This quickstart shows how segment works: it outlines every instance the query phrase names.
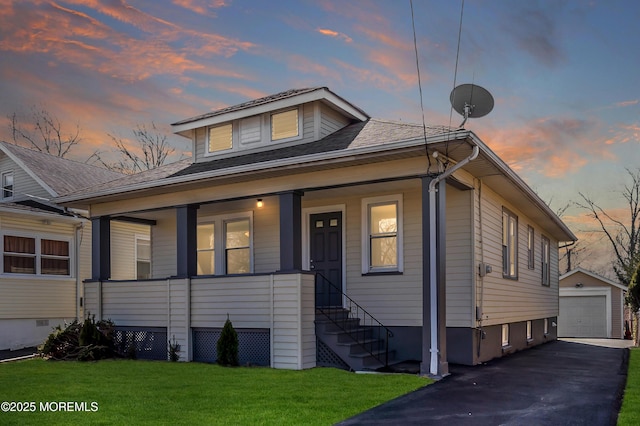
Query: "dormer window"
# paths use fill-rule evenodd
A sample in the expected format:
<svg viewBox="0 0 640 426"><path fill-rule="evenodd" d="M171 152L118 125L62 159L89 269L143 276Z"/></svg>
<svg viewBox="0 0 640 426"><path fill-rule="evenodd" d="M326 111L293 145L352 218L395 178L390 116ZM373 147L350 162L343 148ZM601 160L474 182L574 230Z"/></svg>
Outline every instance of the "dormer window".
<svg viewBox="0 0 640 426"><path fill-rule="evenodd" d="M1 177L2 185L2 199L12 199L14 194L14 176L12 171L2 173Z"/></svg>
<svg viewBox="0 0 640 426"><path fill-rule="evenodd" d="M208 137L208 152L210 153L222 151L231 149L233 144L233 127L231 123L226 124L209 128Z"/></svg>
<svg viewBox="0 0 640 426"><path fill-rule="evenodd" d="M299 115L298 108L272 114L271 117L271 139L274 141L298 137L300 135L299 130Z"/></svg>

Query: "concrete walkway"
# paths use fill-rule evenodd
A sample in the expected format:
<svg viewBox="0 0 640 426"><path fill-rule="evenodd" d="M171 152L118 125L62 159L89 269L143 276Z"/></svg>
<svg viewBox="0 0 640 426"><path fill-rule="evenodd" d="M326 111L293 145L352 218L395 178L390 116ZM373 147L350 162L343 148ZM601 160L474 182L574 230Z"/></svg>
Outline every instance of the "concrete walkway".
<svg viewBox="0 0 640 426"><path fill-rule="evenodd" d="M571 339L552 342L474 367L450 365L451 375L432 385L423 388L344 421L341 425L491 425L616 425L617 417L626 380L629 341L609 341L600 339L596 342L582 339Z"/></svg>

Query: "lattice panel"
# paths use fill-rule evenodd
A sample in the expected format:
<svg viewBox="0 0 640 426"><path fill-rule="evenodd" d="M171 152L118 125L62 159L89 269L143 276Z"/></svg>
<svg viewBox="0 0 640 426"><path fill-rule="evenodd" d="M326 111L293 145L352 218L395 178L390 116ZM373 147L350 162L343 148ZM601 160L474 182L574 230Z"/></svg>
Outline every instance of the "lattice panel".
<svg viewBox="0 0 640 426"><path fill-rule="evenodd" d="M114 342L118 350L126 356L131 353L132 346L137 359L160 360L167 360L168 356L168 342L166 329L162 328L151 328L151 329L132 327L119 327L115 329L114 338Z"/></svg>
<svg viewBox="0 0 640 426"><path fill-rule="evenodd" d="M240 365L249 365L270 366L270 339L269 330L245 330L237 329L239 347L238 352ZM193 328L193 360L200 362L217 362L217 342L221 333L221 329L215 328Z"/></svg>
<svg viewBox="0 0 640 426"><path fill-rule="evenodd" d="M350 366L346 363L327 345L319 339L317 339L316 344L316 362L318 366L339 368L345 370L349 371L351 370Z"/></svg>

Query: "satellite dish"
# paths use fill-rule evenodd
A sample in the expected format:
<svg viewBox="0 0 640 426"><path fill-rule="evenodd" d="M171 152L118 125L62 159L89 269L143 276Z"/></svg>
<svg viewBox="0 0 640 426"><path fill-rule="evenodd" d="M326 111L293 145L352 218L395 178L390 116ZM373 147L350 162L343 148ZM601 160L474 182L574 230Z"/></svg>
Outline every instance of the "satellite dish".
<svg viewBox="0 0 640 426"><path fill-rule="evenodd" d="M480 118L490 113L494 106L494 100L489 91L477 85L471 84L463 84L454 88L450 95L450 101L454 110L464 117L463 123L459 126L462 129L468 118Z"/></svg>

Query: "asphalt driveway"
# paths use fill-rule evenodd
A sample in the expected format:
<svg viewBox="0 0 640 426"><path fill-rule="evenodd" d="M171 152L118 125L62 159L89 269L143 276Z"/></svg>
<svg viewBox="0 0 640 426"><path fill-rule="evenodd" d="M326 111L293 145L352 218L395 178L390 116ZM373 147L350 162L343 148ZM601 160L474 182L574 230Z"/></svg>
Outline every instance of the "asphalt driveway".
<svg viewBox="0 0 640 426"><path fill-rule="evenodd" d="M430 425L599 425L616 425L617 417L625 384L628 361L628 349L619 347L609 347L576 340L551 342L479 366L471 367L454 365L450 366L451 375L436 383L384 404L345 421L339 425L407 425L411 424Z"/></svg>

